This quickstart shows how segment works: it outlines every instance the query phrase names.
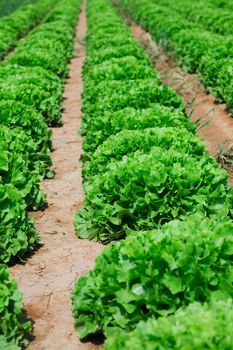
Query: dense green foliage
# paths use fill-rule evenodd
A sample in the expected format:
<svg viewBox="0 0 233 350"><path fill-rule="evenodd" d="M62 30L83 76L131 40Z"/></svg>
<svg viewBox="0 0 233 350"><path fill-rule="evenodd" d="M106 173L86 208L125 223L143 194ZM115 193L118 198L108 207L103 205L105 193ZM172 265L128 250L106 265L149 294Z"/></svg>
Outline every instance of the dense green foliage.
<svg viewBox="0 0 233 350"><path fill-rule="evenodd" d="M54 0L38 0L36 4L23 6L21 7L11 14L0 19L0 60L2 60L7 53L13 48L17 45L19 38L23 36L28 32L42 20L50 9L54 6L55 2ZM0 12L2 15L1 8L1 3L0 6ZM4 8L3 11L4 14Z"/></svg>
<svg viewBox="0 0 233 350"><path fill-rule="evenodd" d="M61 111L60 103L62 98L63 86L63 81L58 77L67 75L67 63L73 53L73 40L75 33L75 24L80 3L72 0L68 6L64 1L60 1L51 13L47 17L46 22L30 33L18 46L16 50L11 56L3 65L0 74L0 84L3 84L0 98L5 100L14 99L34 107L45 116L49 125L59 125L61 122ZM1 83L1 77L3 82Z"/></svg>
<svg viewBox="0 0 233 350"><path fill-rule="evenodd" d="M173 313L180 307L194 301L204 302L209 300L212 294L219 298L232 295L232 281L233 224L229 221L211 220L196 216L192 216L183 221L172 221L158 230L136 233L132 233L129 237L106 248L97 259L95 267L85 277L81 277L76 283L72 296L73 302L73 311L76 327L81 337L104 330L109 327L119 327L126 330L133 329L140 320L145 320L152 316L165 316Z"/></svg>
<svg viewBox="0 0 233 350"><path fill-rule="evenodd" d="M170 87L162 85L158 82L157 78L153 79L120 80L111 80L103 81L96 85L87 85L84 92L83 105L83 109L84 113L89 114L103 112L106 110L112 111L121 109L127 107L133 107L137 109L142 108L146 108L149 104L163 101L163 105L169 107L180 108L184 108L184 102Z"/></svg>
<svg viewBox="0 0 233 350"><path fill-rule="evenodd" d="M12 13L16 10L23 6L35 3L38 0L0 0L0 17L5 16L6 16Z"/></svg>
<svg viewBox="0 0 233 350"><path fill-rule="evenodd" d="M42 86L35 84L29 83L22 81L15 81L14 85L7 81L0 84L0 101L7 100L14 100L18 102L22 102L23 104L28 105L35 108L38 112L42 113L47 120L49 124L61 124L61 119L60 102L52 96L50 92L45 91Z"/></svg>
<svg viewBox="0 0 233 350"><path fill-rule="evenodd" d="M89 152L91 153L103 142L110 136L116 134L122 130L135 130L140 129L140 130L153 127L163 127L168 125L172 127L184 127L188 130L193 132L195 130L195 126L185 117L182 111L177 110L157 104L149 104L150 108L140 109L136 109L131 107L127 107L114 112L108 111L103 114L97 114L94 119L93 117L86 131L83 125L81 132L86 136L83 143L83 148L85 152L84 158Z"/></svg>
<svg viewBox="0 0 233 350"><path fill-rule="evenodd" d="M120 58L114 58L95 65L95 66L90 68L88 72L88 77L93 85L99 83L104 80L121 80L128 79L132 80L136 79L155 78L156 74L154 70L152 70L150 66L147 66L140 60L133 56L128 56Z"/></svg>
<svg viewBox="0 0 233 350"><path fill-rule="evenodd" d="M154 0L119 0L125 11L130 13L136 21L140 23L146 30L148 30L157 41L161 42L165 49L168 49L169 53L173 55L182 68L190 72L198 72L199 77L207 89L216 96L217 100L226 103L229 110L233 110L232 64L233 54L232 46L233 32L233 21L231 11L227 9L217 9L213 7L197 1L192 2L185 0L171 1L173 0L161 0L159 3Z"/></svg>
<svg viewBox="0 0 233 350"><path fill-rule="evenodd" d="M26 211L26 205L21 196L14 186L10 184L0 184L0 206L1 210L0 231L0 261L4 262L8 262L14 258L14 257L22 259L26 253L30 252L40 240L38 235L31 220L29 220L28 215Z"/></svg>
<svg viewBox="0 0 233 350"><path fill-rule="evenodd" d="M214 8L208 5L206 2L207 1L201 2L195 0L191 2L186 0L176 0L175 2L171 0L159 0L159 4L167 7L174 12L176 12L189 21L202 28L206 30L220 34L225 35L233 34L233 20L231 11L227 9ZM155 4L158 1L153 0Z"/></svg>
<svg viewBox="0 0 233 350"><path fill-rule="evenodd" d="M37 146L38 157L41 153L41 162L43 161L47 166L51 165L51 162L49 154L49 148L51 148L51 130L49 130L45 121L41 114L31 107L22 103L11 100L2 100L0 103L0 125L6 125L11 128L21 127L24 132L33 139Z"/></svg>
<svg viewBox="0 0 233 350"><path fill-rule="evenodd" d="M23 300L22 292L18 289L15 280L11 279L9 272L6 266L0 263L0 320L1 318L0 327L0 346L1 350L18 350L25 346L28 342L27 338L31 329L31 323L25 319L24 313L22 312Z"/></svg>
<svg viewBox="0 0 233 350"><path fill-rule="evenodd" d="M85 207L77 213L75 221L76 229L80 237L87 238L94 238L104 242L124 237L128 228L139 229L151 229L176 218L182 218L194 212L202 213L207 216L220 213L227 215L231 207L228 197L227 175L215 162L210 160L209 156L203 155L200 159L185 152L179 152L175 149L166 150L166 147L153 147L148 154L143 151L136 152L131 155L123 157L122 161L108 163L106 172L98 174L92 178L90 182L84 183L85 199Z"/></svg>
<svg viewBox="0 0 233 350"><path fill-rule="evenodd" d="M88 178L94 175L102 173L106 171L110 162L114 160L119 161L126 155L132 154L138 150L148 153L150 152L153 146L159 146L165 151L172 148L178 151L183 151L194 156L198 157L202 156L205 151L204 145L201 139L183 128L165 127L157 127L153 128L147 128L140 130L130 130L124 129L118 133L111 136L97 148L93 154L90 154L90 160L85 162L82 169L83 177Z"/></svg>
<svg viewBox="0 0 233 350"><path fill-rule="evenodd" d="M40 182L42 178L40 175L41 165L37 153L37 147L33 141L22 129L17 127L10 129L6 126L0 125L0 176L1 182L14 185L18 190L20 195L26 202L27 206L31 206L35 209L43 205L44 203L44 196L40 188Z"/></svg>
<svg viewBox="0 0 233 350"><path fill-rule="evenodd" d="M227 301L213 301L209 304L191 303L188 307L178 310L173 316L167 317L162 317L157 320L151 318L146 322L140 322L132 333L123 332L120 330L113 332L109 329L107 343L104 347L105 350L157 350L165 350L169 349L178 350L182 349L197 350L203 349L222 350L228 350L232 347L233 341L232 327L233 321L233 307L232 300L230 299Z"/></svg>

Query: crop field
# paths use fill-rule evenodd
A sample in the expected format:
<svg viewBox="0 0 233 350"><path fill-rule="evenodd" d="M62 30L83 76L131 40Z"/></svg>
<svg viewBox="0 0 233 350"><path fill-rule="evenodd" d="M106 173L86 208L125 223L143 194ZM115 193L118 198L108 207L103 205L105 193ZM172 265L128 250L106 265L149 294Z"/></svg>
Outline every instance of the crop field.
<svg viewBox="0 0 233 350"><path fill-rule="evenodd" d="M13 12L17 9L23 6L35 3L37 1L35 0L0 0L0 17L8 15Z"/></svg>
<svg viewBox="0 0 233 350"><path fill-rule="evenodd" d="M203 350L233 350L233 128L233 2L222 0L191 1L185 0L39 0L0 2L0 282L0 350Z"/></svg>

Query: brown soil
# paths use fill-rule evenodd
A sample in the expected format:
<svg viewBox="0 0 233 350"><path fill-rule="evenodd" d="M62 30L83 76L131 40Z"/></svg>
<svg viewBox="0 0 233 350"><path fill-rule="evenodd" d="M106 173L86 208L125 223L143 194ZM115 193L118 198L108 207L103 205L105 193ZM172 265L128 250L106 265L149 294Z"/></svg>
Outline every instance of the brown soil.
<svg viewBox="0 0 233 350"><path fill-rule="evenodd" d="M233 143L233 118L226 111L226 106L223 104L216 104L215 97L212 95L206 92L204 87L198 80L196 74L190 74L183 71L179 68L171 58L167 56L159 46L155 42L147 32L138 25L132 23L131 25L132 33L141 43L146 48L153 59L156 69L159 73L162 81L166 84L172 87L182 96L186 103L186 108L188 116L193 109L191 120L194 121L201 117L201 125L209 121L209 124L197 132L204 140L206 146L211 155L216 156L220 149L220 145L225 143L226 140L228 145ZM191 107L190 105L193 100L195 100Z"/></svg>
<svg viewBox="0 0 233 350"><path fill-rule="evenodd" d="M53 139L54 151L52 155L54 168L56 172L55 178L51 180L44 180L42 186L47 195L48 207L45 211L32 214L43 241L43 246L29 259L25 265L17 265L11 268L11 272L16 279L25 296L25 308L29 317L34 320L34 339L29 345L28 350L90 350L99 349L99 346L89 343L81 343L74 329L70 306L70 293L77 277L88 272L93 265L95 258L103 248L100 244L78 239L75 235L72 223L75 211L82 206L83 198L81 178L81 165L78 161L82 151L82 140L77 134L77 130L80 126L81 113L80 109L82 84L81 77L81 69L85 55L84 47L80 45L78 40L84 37L86 28L85 15L82 11L77 29L77 39L75 44L76 54L70 65L70 77L67 81L65 92L64 109L63 119L64 123L63 127L53 129Z"/></svg>

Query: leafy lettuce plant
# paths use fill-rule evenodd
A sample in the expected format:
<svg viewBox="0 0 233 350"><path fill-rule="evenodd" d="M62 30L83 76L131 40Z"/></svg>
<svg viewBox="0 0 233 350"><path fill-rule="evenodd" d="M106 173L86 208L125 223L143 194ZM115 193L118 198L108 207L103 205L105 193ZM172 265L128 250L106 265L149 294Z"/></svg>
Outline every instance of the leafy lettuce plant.
<svg viewBox="0 0 233 350"><path fill-rule="evenodd" d="M25 83L22 81L16 81L14 85L8 82L4 83L0 83L0 101L5 100L15 100L29 106L33 107L45 117L49 125L57 125L61 124L61 111L60 102L55 98L51 94L51 93L44 90L43 87L38 86L31 83Z"/></svg>
<svg viewBox="0 0 233 350"><path fill-rule="evenodd" d="M174 11L172 12L178 13L184 18L203 29L207 30L211 32L218 33L222 35L226 35L233 34L232 26L233 22L231 14L229 9L222 8L224 1L218 1L218 8L215 7L215 4L213 4L213 0L204 3L202 2L189 2L186 0L179 0L175 2L171 0L161 0L160 4L167 7L165 8Z"/></svg>
<svg viewBox="0 0 233 350"><path fill-rule="evenodd" d="M198 69L202 61L202 57L208 52L212 52L216 47L221 46L223 41L221 36L207 31L200 31L198 28L194 30L193 29L187 30L182 30L175 34L172 39L172 47L177 61L182 68L189 72L196 72Z"/></svg>
<svg viewBox="0 0 233 350"><path fill-rule="evenodd" d="M134 38L130 35L128 31L121 33L117 32L116 35L112 36L112 34L109 34L104 37L100 35L99 37L98 35L98 28L97 31L97 36L95 33L95 40L91 39L88 43L88 54L90 55L97 50L105 49L111 47L117 47L119 48L124 45L130 45L134 46L137 45ZM101 33L103 32L103 28L102 27L99 31ZM118 25L121 26L121 24ZM94 30L96 30L95 27ZM139 42L138 45L139 47Z"/></svg>
<svg viewBox="0 0 233 350"><path fill-rule="evenodd" d="M113 58L122 58L126 56L133 56L139 60L140 60L148 64L150 63L150 61L148 57L142 48L137 44L139 43L136 43L132 44L125 44L119 47L108 47L100 49L95 51L95 54L89 55L88 56L85 62L83 69L84 72L89 70L89 68L95 66L93 65L99 64L105 61L107 61Z"/></svg>
<svg viewBox="0 0 233 350"><path fill-rule="evenodd" d="M50 16L48 16L47 21L30 33L25 40L21 43L13 54L8 60L9 63L24 66L34 67L39 66L53 72L62 78L68 76L67 64L73 53L73 43L75 35L75 24L78 13L81 7L81 1L71 1L67 7L67 2L61 1L54 9ZM62 17L62 8L64 13Z"/></svg>
<svg viewBox="0 0 233 350"><path fill-rule="evenodd" d="M24 82L24 83L37 85L41 88L47 92L49 92L52 96L60 101L62 100L62 96L64 89L64 82L60 79L53 73L41 67L27 67L15 65L11 65L7 60L1 67L0 72L0 82L7 82L11 83L20 82Z"/></svg>
<svg viewBox="0 0 233 350"><path fill-rule="evenodd" d="M164 350L171 349L178 350L186 348L190 350L211 349L215 350L219 349L226 350L230 349L233 343L232 327L233 325L233 308L232 299L221 301L213 301L209 304L205 303L203 304L196 302L192 303L185 308L180 309L173 315L169 317L162 317L157 320L151 318L145 322L140 322L133 331L129 333L119 330L112 332L110 328L107 333L108 335L106 343L104 347L105 350L145 350Z"/></svg>
<svg viewBox="0 0 233 350"><path fill-rule="evenodd" d="M146 320L152 316L157 317L170 315L175 313L177 309L196 301L202 303L210 300L213 295L217 298L232 297L232 277L233 227L232 222L220 217L213 219L204 218L198 215L193 215L182 221L174 220L157 230L131 233L126 239L109 246L97 257L95 267L85 276L80 277L76 282L72 295L72 308L75 321L75 326L81 338L94 333L102 332L109 328L120 328L127 331L134 329L139 321Z"/></svg>
<svg viewBox="0 0 233 350"><path fill-rule="evenodd" d="M94 66L88 70L87 74L87 78L88 84L94 85L99 83L105 80L131 80L138 79L155 78L159 76L151 67L137 59L136 57L132 56L127 56L122 58L113 58L100 64Z"/></svg>
<svg viewBox="0 0 233 350"><path fill-rule="evenodd" d="M96 115L85 130L85 125L82 125L81 133L86 136L83 143L83 148L86 153L90 152L90 154L94 152L97 147L106 140L109 136L114 135L124 129L127 130L135 130L139 129L141 130L153 127L163 127L168 125L172 127L185 128L191 132L195 132L195 125L189 121L182 111L160 105L161 104L150 104L149 107L142 109L136 109L132 107L127 107L117 111L112 112L110 111Z"/></svg>
<svg viewBox="0 0 233 350"><path fill-rule="evenodd" d="M41 167L37 154L36 146L30 137L27 136L21 128L8 129L8 127L1 125L0 128L0 161L0 178L2 183L15 185L14 186L18 189L19 193L29 207L36 209L44 204L45 198L44 194L40 188L40 184L42 177L40 174Z"/></svg>
<svg viewBox="0 0 233 350"><path fill-rule="evenodd" d="M164 47L169 48L169 43L173 36L181 30L195 29L198 26L188 21L184 18L177 12L173 11L167 6L162 6L154 1L152 0L138 0L134 1L130 0L120 0L120 2L125 11L130 13L137 22L138 22L154 36L157 40L161 42Z"/></svg>
<svg viewBox="0 0 233 350"><path fill-rule="evenodd" d="M171 107L183 110L184 106L184 102L180 96L176 94L176 92L168 86L161 85L160 81L157 79L138 79L136 80L132 80L120 81L116 80L110 81L104 81L98 84L93 89L93 86L85 88L83 95L83 104L82 111L84 112L83 123L90 123L94 115L108 111L114 111L122 109L126 107L132 107L136 109L140 109L147 108L152 103L159 103L165 106Z"/></svg>
<svg viewBox="0 0 233 350"><path fill-rule="evenodd" d="M233 101L232 97L233 92L232 81L232 74L233 70L232 69L233 55L230 57L217 58L207 53L203 58L199 67L199 77L206 87L208 91L215 95L217 100L220 102L225 102L229 111L232 113L233 109Z"/></svg>
<svg viewBox="0 0 233 350"><path fill-rule="evenodd" d="M163 127L157 127L153 128L148 128L141 130L123 130L120 132L107 138L96 150L92 155L90 153L90 160L85 162L82 168L82 172L84 179L90 179L93 175L104 173L108 168L108 164L113 161L119 161L126 155L135 154L133 153L139 150L149 154L152 147L157 146L162 147L165 153L169 149L174 149L178 151L184 152L198 158L207 153L203 142L201 138L189 132L185 128ZM212 162L215 162L214 158Z"/></svg>
<svg viewBox="0 0 233 350"><path fill-rule="evenodd" d="M3 264L0 264L0 320L1 318L0 327L0 345L2 350L19 350L24 347L28 344L28 337L32 327L30 321L27 321L25 315L22 310L23 306L23 297L22 293L18 288L15 280L11 279L8 268Z"/></svg>
<svg viewBox="0 0 233 350"><path fill-rule="evenodd" d="M30 51L26 50L26 48L16 51L14 55L12 55L8 61L11 64L17 64L17 65L33 67L40 66L44 68L53 72L58 75L67 75L67 64L64 60L64 56L63 55L52 48L50 50L47 48L43 48L31 47Z"/></svg>
<svg viewBox="0 0 233 350"><path fill-rule="evenodd" d="M219 213L227 216L231 207L232 195L227 183L227 174L216 162L210 161L209 155L204 155L199 159L192 155L172 149L166 150L161 147L153 147L148 155L140 150L129 156L124 156L121 161L109 163L107 171L93 177L90 182L84 183L85 198L84 203L85 207L77 212L74 223L76 232L79 237L93 239L106 243L112 240L124 237L128 228L143 230L156 228L176 218L182 218L195 212L199 212L207 216Z"/></svg>
<svg viewBox="0 0 233 350"><path fill-rule="evenodd" d="M39 242L40 238L34 226L32 221L30 220L26 211L26 205L21 196L14 186L11 184L2 184L0 181L0 209L1 207L0 216L0 261L5 262L5 263L13 260L14 258L23 259L25 255L31 252Z"/></svg>
<svg viewBox="0 0 233 350"><path fill-rule="evenodd" d="M45 175L50 168L52 163L50 155L50 150L52 146L51 137L51 131L48 127L45 121L43 116L33 108L22 103L11 100L2 100L0 103L0 123L6 126L11 129L17 128L18 131L20 127L24 133L33 140L34 144L36 145L36 149L31 152L31 156L35 161L38 160L40 167L40 174Z"/></svg>
<svg viewBox="0 0 233 350"><path fill-rule="evenodd" d="M33 47L43 47L43 36L48 40L53 41L55 45L58 43L63 46L64 56L67 59L72 57L73 53L74 28L71 24L71 22L67 22L67 20L55 20L48 23L44 23L39 27L32 33L30 35L30 41ZM23 44L27 46L27 42Z"/></svg>

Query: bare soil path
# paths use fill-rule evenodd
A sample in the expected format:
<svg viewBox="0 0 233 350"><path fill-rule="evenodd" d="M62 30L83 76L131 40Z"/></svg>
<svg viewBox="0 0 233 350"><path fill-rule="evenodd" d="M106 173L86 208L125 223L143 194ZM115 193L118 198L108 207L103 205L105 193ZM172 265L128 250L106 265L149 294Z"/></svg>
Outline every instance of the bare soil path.
<svg viewBox="0 0 233 350"><path fill-rule="evenodd" d="M85 13L83 8L77 29L77 37L75 45L76 55L70 65L70 77L67 81L65 92L63 123L63 127L53 129L53 145L55 150L52 154L53 164L56 174L55 179L43 181L42 185L47 195L48 207L44 212L37 212L33 214L36 225L42 237L44 245L29 259L25 265L17 265L11 268L11 272L16 279L25 296L25 308L29 317L34 320L34 339L30 344L27 350L94 350L100 347L91 343L81 343L74 330L73 321L70 309L70 293L77 277L88 272L93 265L95 258L103 248L100 244L79 239L75 236L72 223L75 211L82 206L83 198L81 178L81 165L78 161L82 151L82 140L77 134L81 118L81 94L82 88L81 69L85 56L85 50L78 40L84 37L86 29Z"/></svg>
<svg viewBox="0 0 233 350"><path fill-rule="evenodd" d="M132 22L131 25L131 29L133 34L150 53L153 59L156 69L159 73L162 81L166 84L174 88L184 99L187 105L187 114L191 113L189 107L191 102L195 99L192 108L194 109L191 120L194 121L201 117L202 118L201 123L203 124L209 120L209 124L199 131L197 132L203 139L208 150L211 155L216 156L220 149L220 144L222 144L226 141L228 141L228 145L233 143L233 118L226 111L226 106L223 104L216 104L215 97L212 95L206 92L204 87L198 80L196 74L190 74L183 71L178 67L172 59L168 57L145 30L140 26Z"/></svg>

